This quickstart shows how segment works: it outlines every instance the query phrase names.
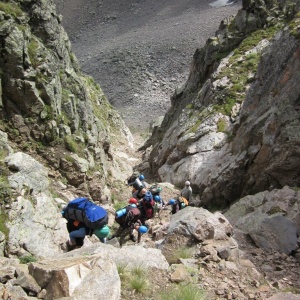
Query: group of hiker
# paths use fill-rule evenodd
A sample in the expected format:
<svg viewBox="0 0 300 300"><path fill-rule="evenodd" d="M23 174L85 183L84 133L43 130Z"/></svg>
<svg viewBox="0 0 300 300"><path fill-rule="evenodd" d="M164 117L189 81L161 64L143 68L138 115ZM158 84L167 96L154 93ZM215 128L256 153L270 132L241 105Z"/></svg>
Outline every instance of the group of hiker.
<svg viewBox="0 0 300 300"><path fill-rule="evenodd" d="M127 205L115 212L115 222L119 224L119 227L112 235L108 226L108 213L104 208L95 204L87 198L78 198L73 200L63 209L62 214L67 220L67 229L69 233L69 240L67 243L67 251L83 246L85 236L95 234L102 243L106 243L107 239L111 239L115 237L119 238L120 245L122 245L125 239L129 234L129 239L134 242L141 242L141 235L148 232L148 225L146 221L153 218L157 215L161 223L161 213L163 209L169 205L171 206L171 213L174 214L188 205L192 198L192 191L189 180L185 182L185 186L181 191L180 195L174 199L170 199L166 204L161 195L162 188L157 183L150 186L146 183L144 175L138 173L134 173L126 181L127 186L132 187L131 195ZM137 238L134 236L137 231Z"/></svg>

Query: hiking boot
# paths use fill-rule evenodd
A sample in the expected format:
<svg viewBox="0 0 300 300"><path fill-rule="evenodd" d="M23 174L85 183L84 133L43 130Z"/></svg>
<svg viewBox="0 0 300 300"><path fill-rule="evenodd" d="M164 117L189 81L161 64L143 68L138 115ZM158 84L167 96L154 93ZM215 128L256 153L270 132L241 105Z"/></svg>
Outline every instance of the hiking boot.
<svg viewBox="0 0 300 300"><path fill-rule="evenodd" d="M74 250L76 246L76 245L71 244L70 241L67 241L66 246L67 246L67 250L68 252Z"/></svg>
<svg viewBox="0 0 300 300"><path fill-rule="evenodd" d="M136 242L136 239L134 235L130 235L130 240L134 242Z"/></svg>

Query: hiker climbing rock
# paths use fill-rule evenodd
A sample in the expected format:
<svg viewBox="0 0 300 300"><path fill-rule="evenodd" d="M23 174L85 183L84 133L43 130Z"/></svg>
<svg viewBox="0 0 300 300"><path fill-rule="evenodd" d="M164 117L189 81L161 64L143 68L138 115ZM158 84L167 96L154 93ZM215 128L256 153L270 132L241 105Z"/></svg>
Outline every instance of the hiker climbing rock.
<svg viewBox="0 0 300 300"><path fill-rule="evenodd" d="M93 230L93 229L87 227L85 224L78 221L69 219L67 223L67 229L69 233L69 241L67 241L67 250L70 251L74 249L80 248L83 246L84 242L85 236L89 235L90 236L94 233L99 239L102 243L106 243L106 237L109 235L110 231L109 227L106 225L101 228L102 229L97 229Z"/></svg>
<svg viewBox="0 0 300 300"><path fill-rule="evenodd" d="M139 193L142 189L146 187L146 183L144 181L144 176L138 172L134 172L127 180L127 184L128 186L132 186L132 193L136 193L135 192Z"/></svg>
<svg viewBox="0 0 300 300"><path fill-rule="evenodd" d="M155 195L154 198L155 203L154 208L154 216L155 218L156 214L159 219L161 222L161 214L162 210L165 206L165 204L161 196L159 195Z"/></svg>
<svg viewBox="0 0 300 300"><path fill-rule="evenodd" d="M79 248L83 245L85 236L94 234L99 238L101 242L105 243L110 230L107 226L108 220L108 216L107 212L104 208L97 205L88 199L86 198L77 198L69 202L67 206L63 208L62 212L62 216L67 220L67 229L69 233L69 237L70 239L67 243L67 247L69 251L75 248Z"/></svg>
<svg viewBox="0 0 300 300"><path fill-rule="evenodd" d="M148 185L146 181L145 182L145 178L143 174L141 174L140 176L139 174L139 179L141 182L143 186L143 187L147 189L148 187Z"/></svg>
<svg viewBox="0 0 300 300"><path fill-rule="evenodd" d="M184 197L180 196L179 196L174 199L170 199L167 205L171 205L171 214L175 214L176 213L180 210L188 206L189 204L189 202Z"/></svg>
<svg viewBox="0 0 300 300"><path fill-rule="evenodd" d="M165 208L165 204L160 193L162 192L162 188L158 183L154 183L154 184L150 186L149 190L153 196L154 202L155 200L154 211L154 216L158 216L161 222L161 212L163 208L164 206Z"/></svg>
<svg viewBox="0 0 300 300"><path fill-rule="evenodd" d="M130 240L134 242L138 241L139 243L141 240L141 236L142 234L147 232L148 231L147 227L143 226L143 225L140 219L141 217L141 212L134 203L132 203L127 206L121 209L117 210L115 216L115 220L120 226L116 232L109 238L120 237L119 241L121 246L123 244L126 236L129 235ZM134 231L135 229L138 233L138 240L134 235ZM132 198L128 201L131 202L135 202L133 201L137 199Z"/></svg>
<svg viewBox="0 0 300 300"><path fill-rule="evenodd" d="M174 214L178 212L180 208L179 209L179 204L177 200L173 199L170 199L168 203L166 204L171 206L171 214Z"/></svg>
<svg viewBox="0 0 300 300"><path fill-rule="evenodd" d="M132 197L137 199L138 201L142 199L147 192L147 189L144 188L139 191L138 190L134 192L133 191Z"/></svg>
<svg viewBox="0 0 300 300"><path fill-rule="evenodd" d="M149 219L153 218L154 214L154 207L155 203L153 199L152 193L150 191L146 191L146 192L143 197L139 203L138 208L140 209L141 213L141 220L143 225L145 225L145 221Z"/></svg>
<svg viewBox="0 0 300 300"><path fill-rule="evenodd" d="M181 190L180 195L181 196L185 198L189 202L193 201L192 200L192 189L190 185L190 181L186 181L185 183L185 187Z"/></svg>

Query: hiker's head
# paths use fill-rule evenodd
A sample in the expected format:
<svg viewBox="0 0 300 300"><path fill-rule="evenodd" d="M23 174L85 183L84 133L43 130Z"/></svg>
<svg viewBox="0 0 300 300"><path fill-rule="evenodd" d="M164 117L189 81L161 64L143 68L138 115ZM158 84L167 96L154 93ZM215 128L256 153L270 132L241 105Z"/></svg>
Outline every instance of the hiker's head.
<svg viewBox="0 0 300 300"><path fill-rule="evenodd" d="M152 192L147 191L143 196L143 200L149 202L153 199L153 197L151 193Z"/></svg>
<svg viewBox="0 0 300 300"><path fill-rule="evenodd" d="M170 205L174 205L176 202L176 200L174 199L170 199L168 203Z"/></svg>
<svg viewBox="0 0 300 300"><path fill-rule="evenodd" d="M190 181L186 181L185 184L185 186L190 186Z"/></svg>
<svg viewBox="0 0 300 300"><path fill-rule="evenodd" d="M162 198L158 195L155 195L154 197L154 201L159 202L161 199Z"/></svg>
<svg viewBox="0 0 300 300"><path fill-rule="evenodd" d="M144 187L141 191L141 194L144 195L145 195L147 191Z"/></svg>
<svg viewBox="0 0 300 300"><path fill-rule="evenodd" d="M142 234L147 233L148 229L146 226L139 226L138 231L138 232Z"/></svg>
<svg viewBox="0 0 300 300"><path fill-rule="evenodd" d="M137 199L133 198L130 198L128 202L130 204L138 204L138 203Z"/></svg>
<svg viewBox="0 0 300 300"><path fill-rule="evenodd" d="M145 178L144 175L141 174L139 177L139 178L142 182Z"/></svg>

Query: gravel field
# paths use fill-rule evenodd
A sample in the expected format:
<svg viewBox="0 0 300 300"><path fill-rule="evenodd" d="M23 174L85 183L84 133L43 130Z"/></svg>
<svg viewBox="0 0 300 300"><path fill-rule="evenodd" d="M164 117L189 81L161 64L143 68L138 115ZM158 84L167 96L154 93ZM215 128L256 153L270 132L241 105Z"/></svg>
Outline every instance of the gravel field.
<svg viewBox="0 0 300 300"><path fill-rule="evenodd" d="M105 93L108 99L119 111L133 133L144 133L149 128L149 124L159 116L164 115L170 105L170 98L176 87L181 86L187 80L190 64L195 50L204 46L207 38L214 35L222 19L234 15L241 7L241 1L228 5L225 0L219 0L214 2L206 0L163 0L159 1L143 0L108 0L68 0L60 1L56 0L58 12L63 15L63 24L69 36L74 51L84 72L94 77Z"/></svg>

